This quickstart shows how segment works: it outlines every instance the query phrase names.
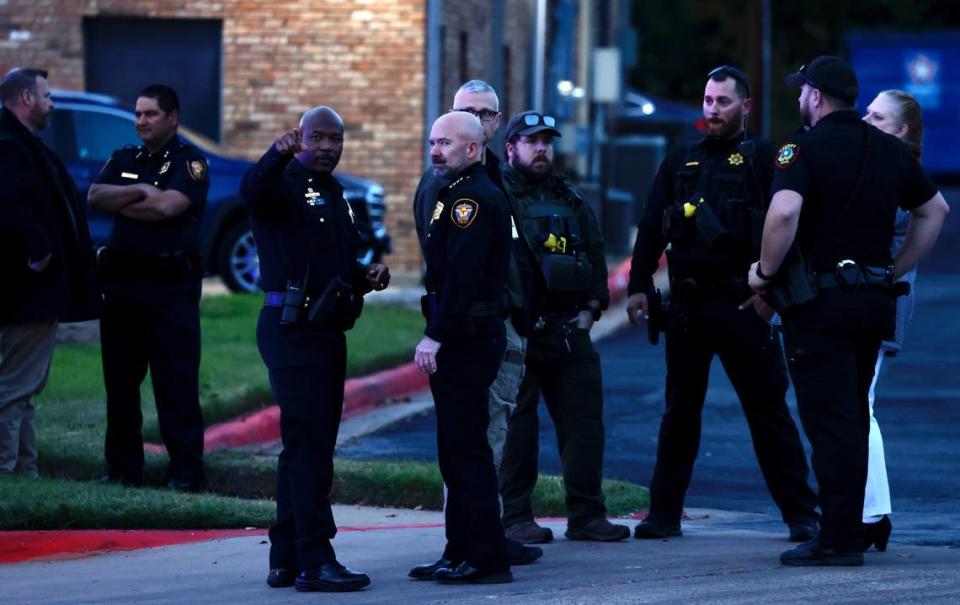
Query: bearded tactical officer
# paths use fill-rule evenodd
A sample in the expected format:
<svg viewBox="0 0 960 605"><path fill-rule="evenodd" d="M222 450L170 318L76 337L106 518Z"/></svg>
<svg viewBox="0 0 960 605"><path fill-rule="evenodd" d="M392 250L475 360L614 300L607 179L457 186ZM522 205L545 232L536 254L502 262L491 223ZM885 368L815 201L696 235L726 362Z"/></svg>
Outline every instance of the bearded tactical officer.
<svg viewBox="0 0 960 605"><path fill-rule="evenodd" d="M816 497L807 483L808 472L800 438L785 401L788 383L779 342L768 325L770 310L749 288L742 274L759 252L761 230L772 174L774 147L770 142L750 137L744 127L752 104L746 75L735 67L723 66L709 72L702 100L707 136L670 153L658 169L638 226L628 289L628 316L638 326L651 311L651 299L658 296L651 279L667 244L671 297L665 320L666 360L666 406L660 425L656 463L651 484L651 503L648 517L635 528L634 536L642 540L682 536L680 523L684 500L700 444L701 418L713 356L719 356L744 410L765 482L789 529L791 541L804 541L817 536Z"/></svg>
<svg viewBox="0 0 960 605"><path fill-rule="evenodd" d="M535 258L530 307L531 321L525 367L516 410L510 420L501 471L501 495L503 499L503 522L509 537L528 543L551 541L553 532L534 523L531 495L537 480L539 431L537 408L542 394L555 423L563 468L568 518L567 538L577 540L613 541L629 537L628 528L609 523L601 487L604 443L602 384L599 357L590 339L589 329L609 302L603 238L596 220L578 192L553 167L553 139L560 136L554 117L530 111L512 116L505 133L508 162L503 166L503 185L517 214L519 235Z"/></svg>

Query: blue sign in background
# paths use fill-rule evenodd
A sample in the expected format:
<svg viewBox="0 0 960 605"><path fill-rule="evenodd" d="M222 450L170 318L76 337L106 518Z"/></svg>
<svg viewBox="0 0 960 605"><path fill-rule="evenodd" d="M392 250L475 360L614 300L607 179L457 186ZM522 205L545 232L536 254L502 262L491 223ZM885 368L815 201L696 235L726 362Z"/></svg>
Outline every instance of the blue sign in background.
<svg viewBox="0 0 960 605"><path fill-rule="evenodd" d="M922 161L928 172L960 174L960 114L956 102L960 97L960 32L944 32L932 34L910 35L885 32L856 32L845 37L850 60L858 75L860 90L857 105L861 113L879 92L889 89L902 89L914 95L922 107L924 120L923 155Z"/></svg>

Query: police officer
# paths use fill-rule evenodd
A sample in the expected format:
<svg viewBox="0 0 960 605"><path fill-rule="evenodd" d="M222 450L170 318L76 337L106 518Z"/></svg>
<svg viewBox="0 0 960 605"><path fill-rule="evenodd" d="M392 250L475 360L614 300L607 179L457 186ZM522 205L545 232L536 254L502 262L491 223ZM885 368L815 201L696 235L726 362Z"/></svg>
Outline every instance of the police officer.
<svg viewBox="0 0 960 605"><path fill-rule="evenodd" d="M429 139L433 169L451 183L440 191L427 228L424 249L426 268L423 308L427 323L422 340L416 347L415 362L420 371L428 373L436 410L439 467L448 492L445 510L447 544L442 556L451 566L437 569L432 577L444 584L503 583L512 581L504 533L498 519L497 476L486 431L489 425L488 394L504 355L506 306L503 298L510 254L510 217L503 194L490 182L481 163L483 132L480 120L466 112L450 112L434 121Z"/></svg>
<svg viewBox="0 0 960 605"><path fill-rule="evenodd" d="M935 241L949 207L904 143L861 121L853 108L859 90L856 75L844 60L822 55L786 79L788 86L800 86L800 115L808 131L796 134L778 150L775 161L774 194L765 220L760 260L750 267L748 277L751 287L775 300L783 317L786 352L803 425L812 446L812 463L819 487L819 503L822 514L820 537L781 555L783 565L863 565L863 532L861 523L867 467L869 420L868 391L881 341L892 333L895 313L894 280L913 267ZM890 248L898 206L913 213L906 240L895 259L891 259ZM803 259L802 277L814 272L806 287L799 287L795 259ZM799 293L816 290L814 299Z"/></svg>
<svg viewBox="0 0 960 605"><path fill-rule="evenodd" d="M526 304L529 293L525 285L531 282L531 265L525 244L515 235L513 240L507 284L510 314L505 323L506 349L496 378L490 388L488 401L490 419L487 434L495 465L499 469L507 432L508 418L514 409L523 371L523 362L526 346L527 313ZM482 165L491 182L502 191L500 160L489 146L502 121L497 94L490 84L480 80L472 80L463 84L455 94L451 111L462 111L472 114L480 120L483 130ZM449 183L446 177L439 174L432 167L424 172L414 196L413 215L421 250L425 244L428 225L440 191ZM525 545L509 537L507 541L508 556L511 565L531 564L542 556L542 549ZM431 563L415 566L409 573L410 577L420 580L432 580L437 569L452 564L442 558Z"/></svg>
<svg viewBox="0 0 960 605"><path fill-rule="evenodd" d="M604 440L600 359L590 339L589 330L609 301L603 239L594 216L581 197L553 167L553 138L559 136L554 117L530 111L512 116L506 130L507 163L503 168L503 184L518 215L517 232L536 256L531 305L532 322L525 361L525 373L518 398L518 406L509 423L500 478L504 509L503 520L508 536L524 542L545 542L553 539L550 530L534 523L530 497L537 481L539 432L537 408L542 394L555 425L562 464L568 514L567 538L575 540L615 541L629 536L629 528L609 523L601 489Z"/></svg>
<svg viewBox="0 0 960 605"><path fill-rule="evenodd" d="M386 288L390 276L385 266L375 263L366 268L357 262L358 234L352 210L344 199L342 186L331 174L340 159L343 147L343 121L333 109L320 105L303 114L298 127L280 136L245 177L241 186L241 198L249 213L259 253L265 302L257 325L257 340L281 414L282 449L278 459L277 522L270 528L269 587L295 586L298 591L354 591L369 585L368 575L349 570L337 562L331 542L337 531L328 499L333 479L333 453L341 417L346 366L345 330L351 328L361 311L363 293Z"/></svg>
<svg viewBox="0 0 960 605"><path fill-rule="evenodd" d="M717 354L741 401L765 482L790 531L790 541L810 540L816 535L815 495L807 483L808 470L798 432L784 400L788 383L779 343L768 325L770 310L749 288L742 274L759 249L759 237L771 178L774 147L767 141L750 137L744 127L752 104L745 74L735 67L723 66L711 71L705 86L702 108L708 135L669 154L658 170L638 227L628 289L628 314L633 324L649 313L652 275L667 244L671 292L666 328L666 408L661 421L656 464L650 488L651 503L648 517L634 528L637 539L681 536L680 522L685 494L690 481L700 442L701 418L712 359Z"/></svg>
<svg viewBox="0 0 960 605"><path fill-rule="evenodd" d="M206 485L202 461L204 426L199 400L200 331L198 304L201 290L200 225L209 185L206 161L197 149L178 138L179 100L175 90L155 83L142 90L135 104L136 130L144 145L115 150L88 192L89 207L114 215L108 244L97 253L104 287L104 310L101 322L101 344L107 400L107 428L105 441L106 481L133 484L141 483L144 460L141 426L140 386L150 368L161 435L170 457L168 484L173 489L195 491Z"/></svg>

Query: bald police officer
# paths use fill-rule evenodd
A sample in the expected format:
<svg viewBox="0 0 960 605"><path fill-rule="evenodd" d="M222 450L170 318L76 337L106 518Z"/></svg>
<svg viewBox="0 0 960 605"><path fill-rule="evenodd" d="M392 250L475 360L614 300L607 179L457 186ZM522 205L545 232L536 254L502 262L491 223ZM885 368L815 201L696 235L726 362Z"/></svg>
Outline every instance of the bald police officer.
<svg viewBox="0 0 960 605"><path fill-rule="evenodd" d="M431 130L429 141L434 172L450 181L440 192L428 224L424 246L426 269L423 309L427 322L423 338L416 348L415 363L421 371L430 374L430 386L435 400L439 465L448 493L445 511L447 544L442 556L451 566L437 569L432 576L443 584L504 583L512 581L504 533L500 525L496 467L486 433L489 425L488 391L498 372L506 345L504 322L507 310L504 298L511 244L510 215L503 194L489 179L481 162L483 132L480 120L466 112L452 112L437 119Z"/></svg>
<svg viewBox="0 0 960 605"><path fill-rule="evenodd" d="M333 456L342 410L346 363L345 331L353 326L362 309L363 293L386 288L390 275L383 264L360 265L357 260L358 232L353 212L343 197L343 188L332 174L342 154L344 126L339 114L324 105L304 113L298 127L281 135L245 176L241 190L242 201L249 212L260 259L265 300L257 328L258 347L269 372L270 383L279 406L283 449L278 457L277 488L277 521L270 530L269 587L295 586L298 591L338 592L359 590L371 582L366 574L349 570L338 562L331 542L337 531L328 498L333 478Z"/></svg>

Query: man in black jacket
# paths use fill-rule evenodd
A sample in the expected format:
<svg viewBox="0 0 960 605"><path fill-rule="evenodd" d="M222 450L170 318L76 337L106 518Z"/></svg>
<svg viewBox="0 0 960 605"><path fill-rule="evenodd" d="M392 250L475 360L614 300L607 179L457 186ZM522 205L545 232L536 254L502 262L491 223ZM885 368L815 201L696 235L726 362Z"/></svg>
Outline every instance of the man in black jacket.
<svg viewBox="0 0 960 605"><path fill-rule="evenodd" d="M0 273L4 280L4 293L0 300L0 473L15 473L37 476L37 457L33 407L30 400L45 387L58 321L79 321L95 318L98 312L99 294L94 280L92 251L85 216L76 194L76 187L61 161L40 141L38 134L47 124L53 108L45 70L17 68L7 73L0 84L0 99L4 103L0 120L0 248Z"/></svg>

